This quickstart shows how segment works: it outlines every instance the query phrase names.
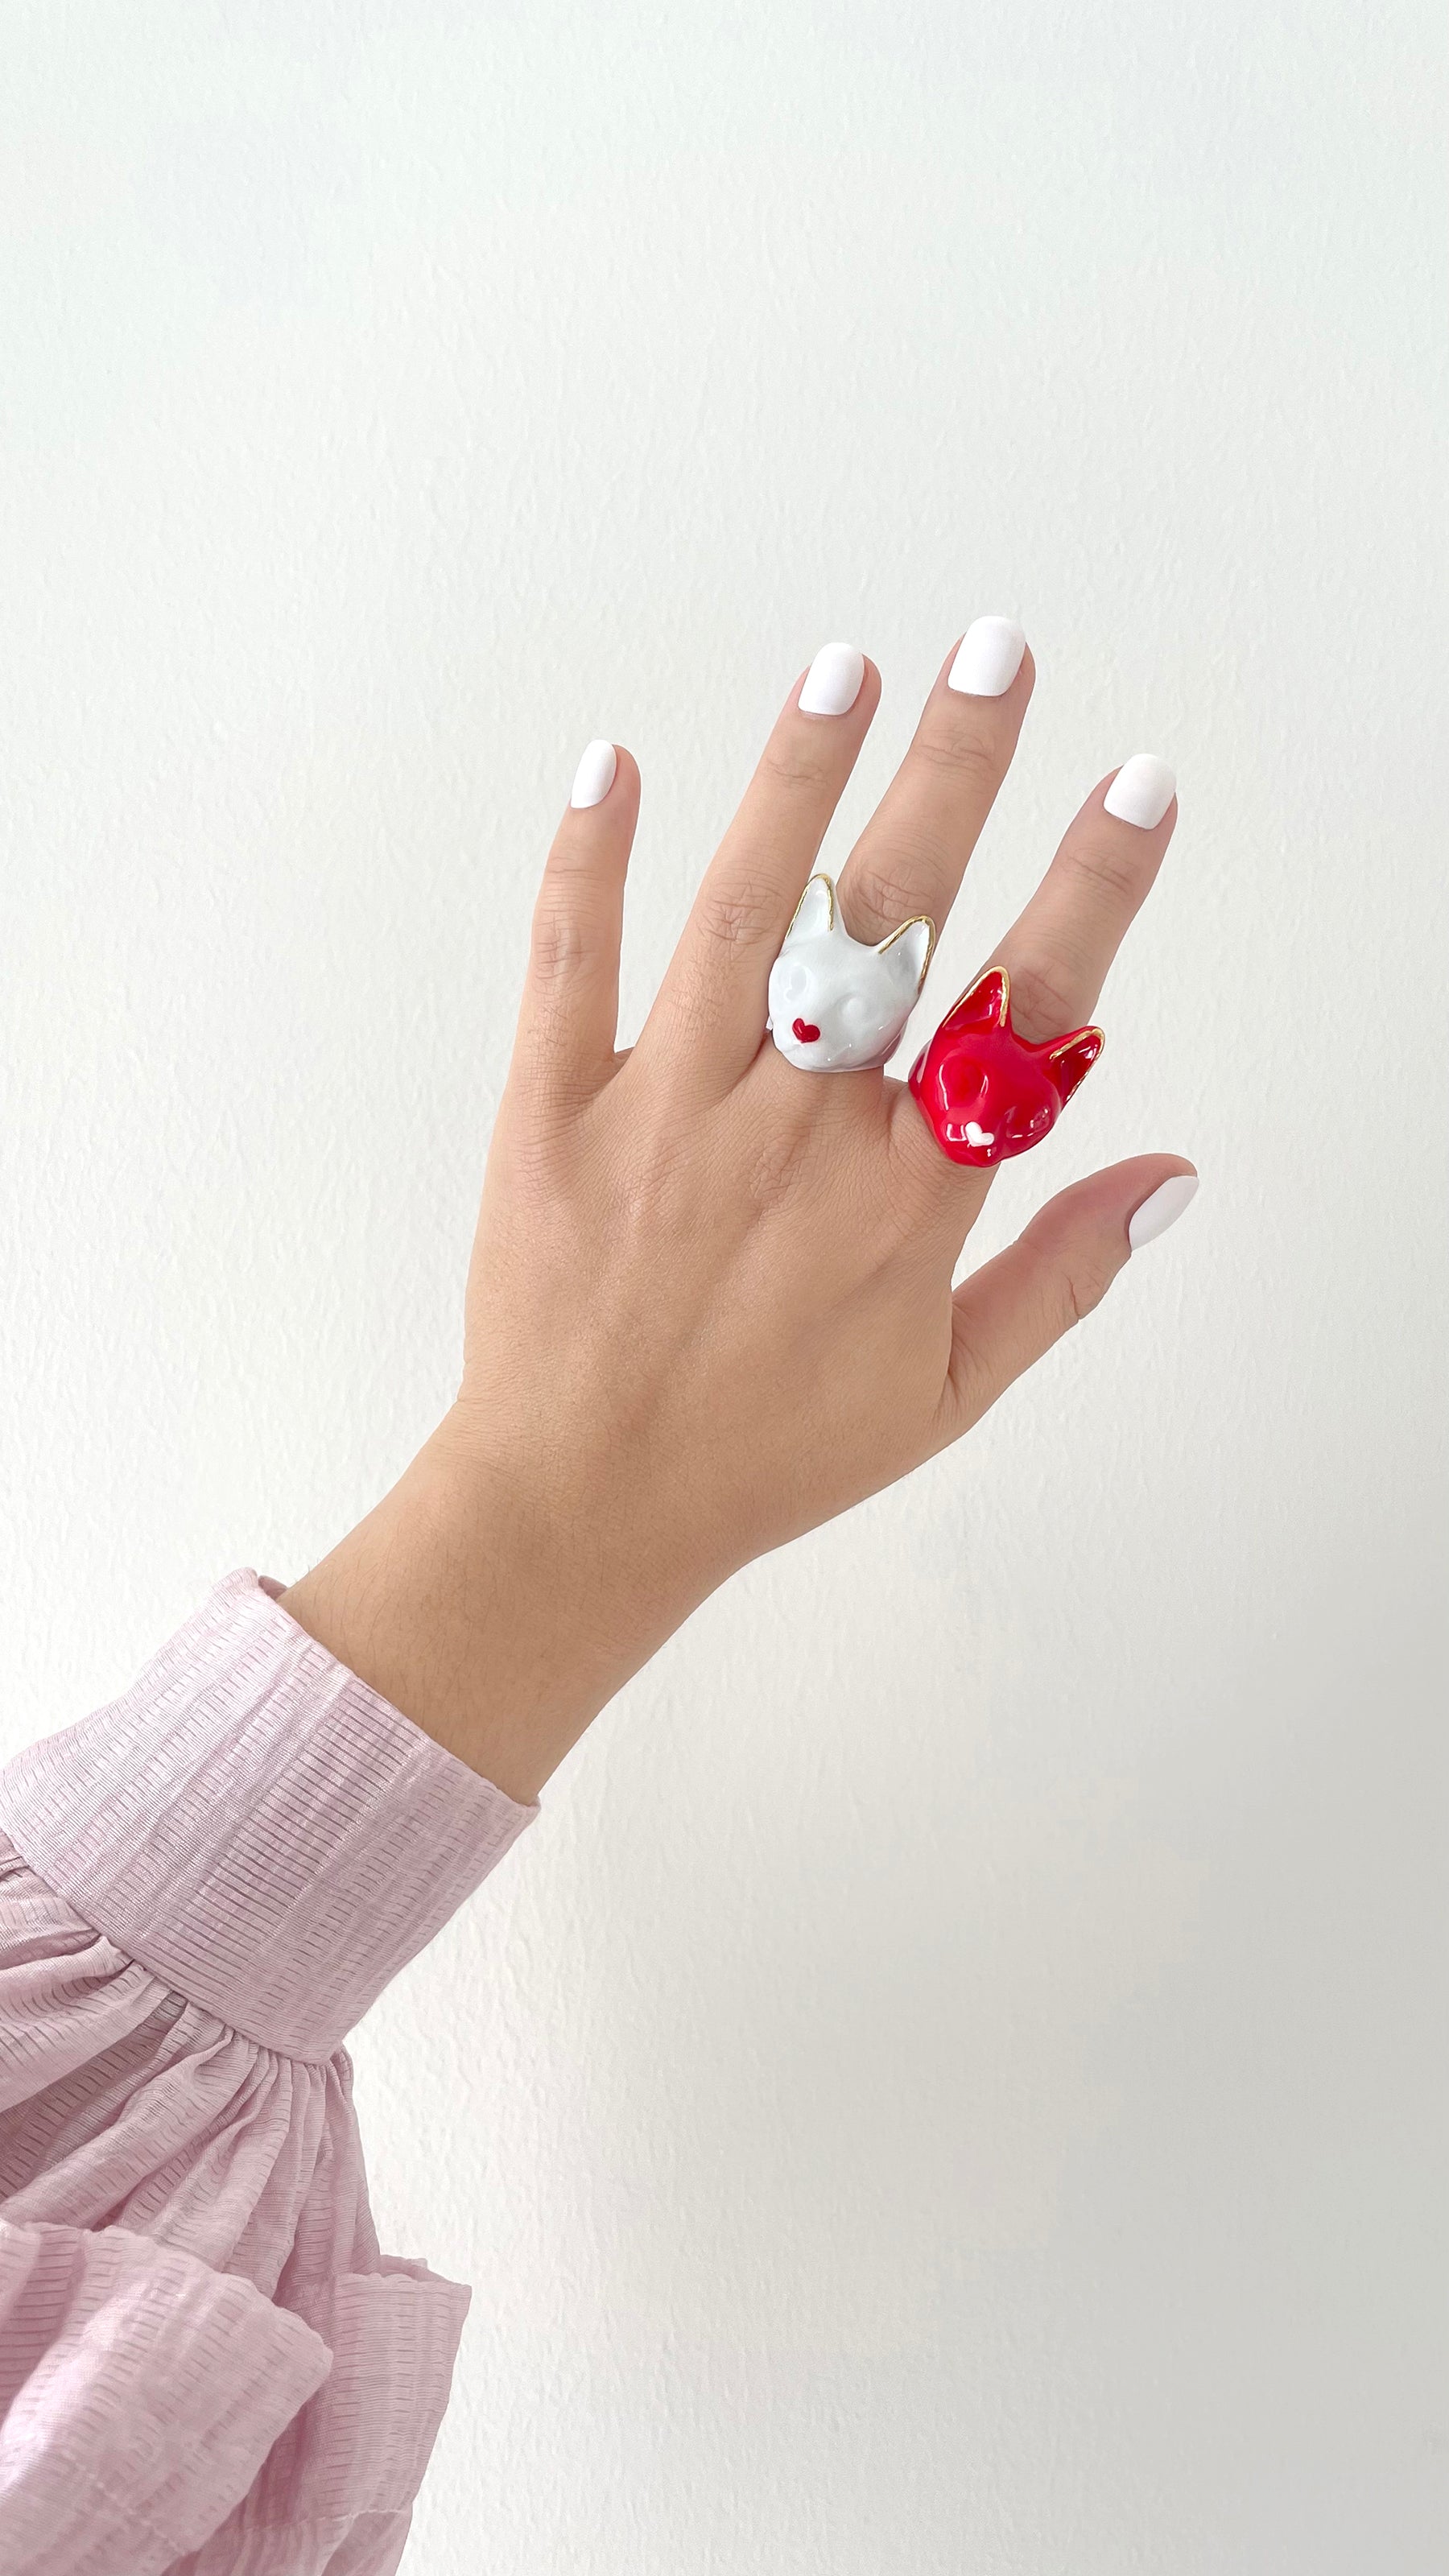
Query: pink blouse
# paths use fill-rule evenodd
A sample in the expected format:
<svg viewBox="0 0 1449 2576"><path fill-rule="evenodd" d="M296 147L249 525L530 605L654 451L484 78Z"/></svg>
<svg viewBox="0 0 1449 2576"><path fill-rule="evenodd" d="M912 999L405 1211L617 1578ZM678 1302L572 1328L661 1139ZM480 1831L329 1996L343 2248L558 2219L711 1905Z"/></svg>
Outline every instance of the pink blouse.
<svg viewBox="0 0 1449 2576"><path fill-rule="evenodd" d="M275 1601L282 1586L244 1569L227 1578L117 1702L21 1754L0 1773L0 2565L15 2576L379 2576L396 2569L448 2391L468 2290L377 2247L343 2041L392 1976L428 1942L534 1817L448 1754L306 1634Z"/></svg>

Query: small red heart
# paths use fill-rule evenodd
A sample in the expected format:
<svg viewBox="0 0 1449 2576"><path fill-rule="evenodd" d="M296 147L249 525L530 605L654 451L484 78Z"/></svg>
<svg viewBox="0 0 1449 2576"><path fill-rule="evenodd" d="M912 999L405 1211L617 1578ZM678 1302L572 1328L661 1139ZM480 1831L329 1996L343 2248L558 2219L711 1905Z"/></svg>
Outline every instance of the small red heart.
<svg viewBox="0 0 1449 2576"><path fill-rule="evenodd" d="M818 1040L821 1033L819 1027L811 1025L798 1016L792 1023L792 1033L797 1042L805 1044Z"/></svg>

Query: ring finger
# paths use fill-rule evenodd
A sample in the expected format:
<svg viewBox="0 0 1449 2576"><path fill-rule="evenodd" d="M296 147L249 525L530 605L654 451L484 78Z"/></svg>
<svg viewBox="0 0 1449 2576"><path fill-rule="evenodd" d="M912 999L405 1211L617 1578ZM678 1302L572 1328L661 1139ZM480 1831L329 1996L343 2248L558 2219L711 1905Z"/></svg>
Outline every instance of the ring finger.
<svg viewBox="0 0 1449 2576"><path fill-rule="evenodd" d="M1010 977L1012 1027L1029 1044L1065 1034L1090 1020L1111 963L1155 879L1175 827L1177 810L1174 776L1165 762L1142 753L1099 782L1069 827L1040 885L986 964L1005 966ZM991 1169L955 1165L942 1154L913 1098L903 1087L894 1103L894 1128L907 1169L960 1246L991 1185Z"/></svg>

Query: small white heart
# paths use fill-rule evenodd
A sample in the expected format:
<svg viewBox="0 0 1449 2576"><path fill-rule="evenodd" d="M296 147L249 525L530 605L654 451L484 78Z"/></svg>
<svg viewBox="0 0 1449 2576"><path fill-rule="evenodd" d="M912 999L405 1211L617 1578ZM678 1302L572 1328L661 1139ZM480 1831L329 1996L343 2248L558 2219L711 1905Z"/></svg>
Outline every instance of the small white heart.
<svg viewBox="0 0 1449 2576"><path fill-rule="evenodd" d="M977 1149L989 1148L994 1141L994 1131L985 1131L974 1121L967 1121L965 1129L965 1136L969 1145Z"/></svg>

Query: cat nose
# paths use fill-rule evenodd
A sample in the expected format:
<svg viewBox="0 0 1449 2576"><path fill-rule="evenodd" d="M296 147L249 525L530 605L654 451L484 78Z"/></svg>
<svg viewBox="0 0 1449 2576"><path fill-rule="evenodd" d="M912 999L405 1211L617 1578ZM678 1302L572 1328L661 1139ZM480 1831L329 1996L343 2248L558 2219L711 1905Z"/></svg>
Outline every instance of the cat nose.
<svg viewBox="0 0 1449 2576"><path fill-rule="evenodd" d="M797 1042L803 1044L813 1043L819 1039L821 1033L819 1026L808 1023L801 1017L797 1016L792 1023L792 1034Z"/></svg>

